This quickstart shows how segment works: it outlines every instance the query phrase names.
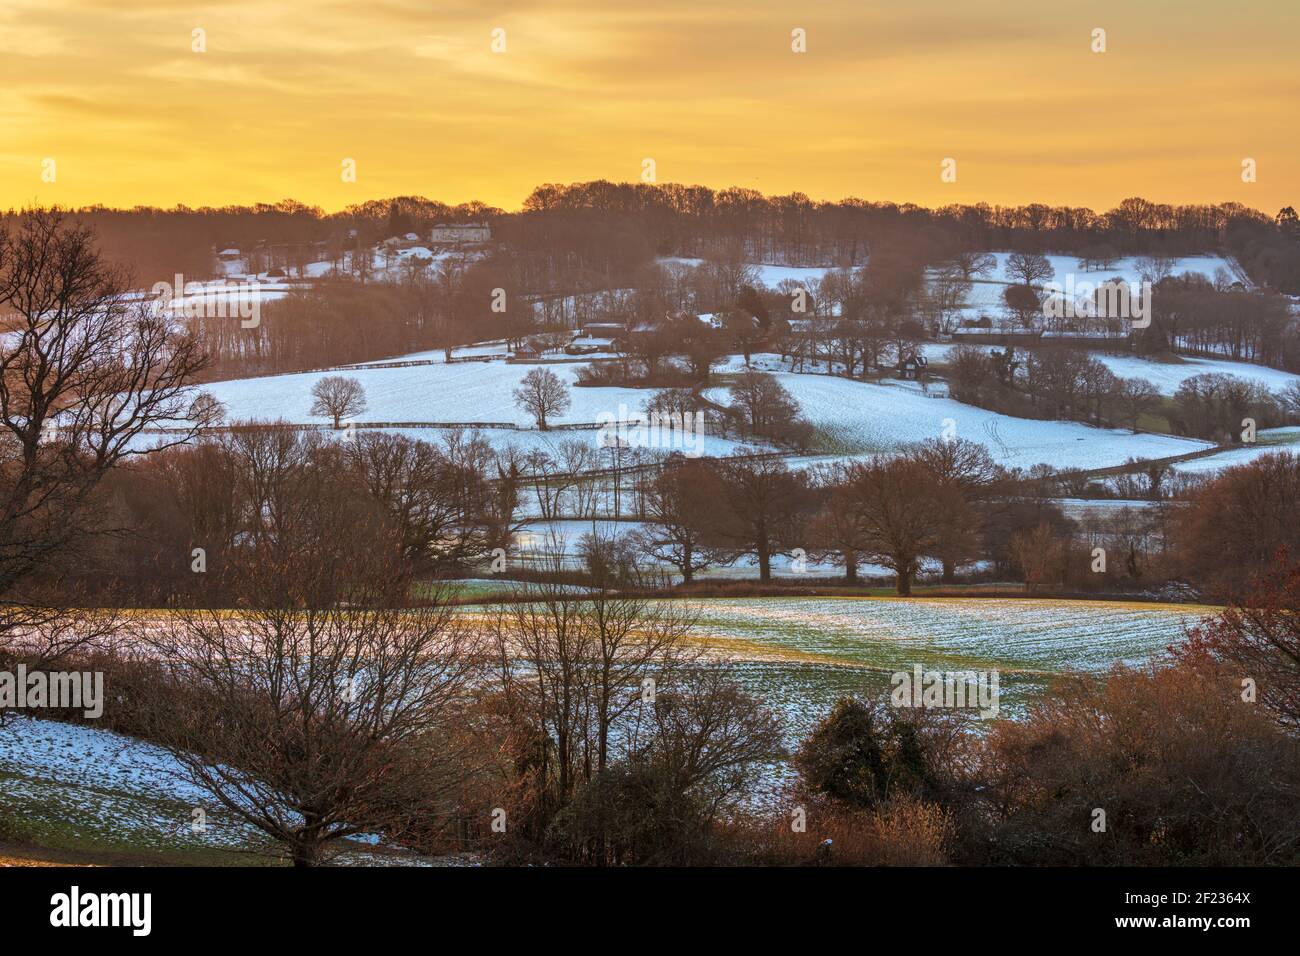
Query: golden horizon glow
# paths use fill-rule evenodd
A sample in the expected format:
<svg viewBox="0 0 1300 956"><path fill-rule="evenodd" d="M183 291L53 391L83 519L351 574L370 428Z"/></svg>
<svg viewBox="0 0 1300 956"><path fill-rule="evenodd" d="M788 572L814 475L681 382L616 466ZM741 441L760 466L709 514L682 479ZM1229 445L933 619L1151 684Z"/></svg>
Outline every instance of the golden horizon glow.
<svg viewBox="0 0 1300 956"><path fill-rule="evenodd" d="M192 4L166 0L64 0L0 0L0 205L214 206L294 199L332 211L368 199L414 194L449 203L477 200L514 210L537 184L598 179L637 181L645 158L655 159L658 181L900 202L1074 205L1103 210L1134 194L1165 203L1239 202L1270 212L1295 203L1300 174L1300 85L1293 66L1300 10L1279 0L1220 5L1151 0L1138 10L1115 0L989 3L924 0L890 6L831 0L812 7L761 0L663 0L653 3L507 0L494 6L391 0L298 4L244 0ZM957 182L942 183L939 164L949 156L957 161ZM806 30L807 53L790 51L794 28ZM1096 27L1106 29L1106 53L1090 51ZM1257 182L1242 182L1241 163L1257 162ZM345 158L358 164L355 184L339 175ZM492 52L492 30L505 29L506 51ZM192 52L194 29L205 30L206 52ZM54 160L55 182L42 181L46 160Z"/></svg>

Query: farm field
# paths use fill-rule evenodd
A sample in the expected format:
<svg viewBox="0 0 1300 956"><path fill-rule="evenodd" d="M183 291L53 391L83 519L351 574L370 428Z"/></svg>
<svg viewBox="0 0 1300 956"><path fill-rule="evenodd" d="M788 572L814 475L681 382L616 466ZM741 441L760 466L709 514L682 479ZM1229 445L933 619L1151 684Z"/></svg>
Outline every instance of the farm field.
<svg viewBox="0 0 1300 956"><path fill-rule="evenodd" d="M1073 276L1076 284L1085 282L1095 285L1111 279L1120 279L1135 287L1141 282L1138 259L1134 257L1117 258L1107 269L1085 269L1079 257L1067 255L1046 255L1056 275L1050 281L1065 286L1068 276ZM959 311L963 318L975 318L982 314L993 316L1001 313L1004 308L1002 295L1005 287L1018 281L1008 273L1008 261L1012 253L1006 251L990 252L997 264L989 276L975 280L966 302L966 308ZM1219 255L1174 257L1171 274L1176 276L1196 272L1213 280L1217 270L1222 269L1236 277L1232 263ZM1081 294L1076 296L1076 302L1082 302L1088 296Z"/></svg>
<svg viewBox="0 0 1300 956"><path fill-rule="evenodd" d="M1238 465L1246 464L1263 455L1284 451L1295 453L1300 442L1300 427L1291 426L1280 428L1261 430L1257 435L1257 444L1229 449L1216 454L1173 465L1176 471L1193 474L1208 474Z"/></svg>
<svg viewBox="0 0 1300 956"><path fill-rule="evenodd" d="M1002 716L1013 716L1057 674L1069 671L1101 673L1118 663L1139 664L1159 654L1211 608L1110 602L980 598L767 598L763 599L718 599L690 603L698 618L699 639L732 662L737 678L781 710L795 739L810 730L836 699L849 693L875 697L889 692L891 673L920 665L927 671L999 670Z"/></svg>
<svg viewBox="0 0 1300 956"><path fill-rule="evenodd" d="M478 362L390 368L360 368L337 373L324 371L221 381L205 386L228 407L230 420L281 418L290 422L322 422L321 418L311 415L311 387L323 376L339 373L358 380L366 393L368 409L356 417L357 423L407 421L464 422L502 422L531 427L532 419L515 407L512 393L531 369L545 366L572 387L579 367L573 364L537 365ZM573 405L565 414L555 416L554 423L593 422L601 412L617 413L620 403L636 411L653 392L647 390L602 387L569 389Z"/></svg>
<svg viewBox="0 0 1300 956"><path fill-rule="evenodd" d="M994 459L1005 466L1026 468L1045 462L1057 468L1094 468L1121 464L1129 458L1156 458L1180 455L1212 446L1206 442L1160 435L1134 434L1122 429L1100 429L1073 422L1021 419L967 405L951 399L929 397L914 389L856 381L831 376L781 372L775 376L798 400L805 416L820 430L826 444L842 455L887 452L908 443L942 436L950 420L956 435L986 445ZM711 389L707 394L715 401L723 397L720 389Z"/></svg>
<svg viewBox="0 0 1300 956"><path fill-rule="evenodd" d="M766 597L687 599L678 603L695 617L694 639L708 650L708 658L782 713L791 742L806 734L840 696L859 694L873 698L889 691L891 674L919 664L928 671L999 670L1003 716L1013 716L1031 695L1042 690L1055 675L1071 672L1102 673L1117 664L1137 665L1160 655L1193 624L1215 610L1209 606L1026 598L946 598ZM489 611L489 606L469 606L461 611L469 622Z"/></svg>

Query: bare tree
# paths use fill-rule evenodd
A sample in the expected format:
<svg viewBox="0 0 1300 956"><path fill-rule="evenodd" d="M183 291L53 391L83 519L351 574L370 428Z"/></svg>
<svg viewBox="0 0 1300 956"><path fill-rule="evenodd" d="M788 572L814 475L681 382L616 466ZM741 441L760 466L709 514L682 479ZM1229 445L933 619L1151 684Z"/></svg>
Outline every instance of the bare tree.
<svg viewBox="0 0 1300 956"><path fill-rule="evenodd" d="M594 591L579 595L563 585L533 584L494 616L492 626L502 688L511 710L547 740L538 769L544 790L559 804L571 798L577 787L605 769L620 750L635 748L637 717L648 693L650 700L701 653L686 641L694 618L674 604L621 594L609 588L610 581L597 579ZM552 571L563 567L563 550L552 545L539 558Z"/></svg>
<svg viewBox="0 0 1300 956"><path fill-rule="evenodd" d="M367 409L367 404L364 391L358 379L341 376L327 376L318 380L313 386L311 393L314 400L310 412L314 416L332 417L334 429L340 428L341 419L359 414Z"/></svg>
<svg viewBox="0 0 1300 956"><path fill-rule="evenodd" d="M863 552L895 571L899 596L910 596L912 580L919 569L921 557L934 548L940 513L933 504L939 487L926 468L916 462L901 457L884 461L874 461L850 465L849 479L853 501L854 518L863 535Z"/></svg>
<svg viewBox="0 0 1300 956"><path fill-rule="evenodd" d="M696 572L731 559L726 551L710 545L707 531L718 503L725 491L717 473L711 466L698 460L685 459L666 466L647 481L644 495L646 514L652 520L634 538L636 546L646 556L674 567L681 574L684 584L690 584Z"/></svg>
<svg viewBox="0 0 1300 956"><path fill-rule="evenodd" d="M1034 528L1020 532L1013 537L1011 544L1013 555L1023 574L1027 589L1032 593L1037 591L1040 586L1062 576L1064 572L1066 559L1065 544L1047 522L1042 522Z"/></svg>
<svg viewBox="0 0 1300 956"><path fill-rule="evenodd" d="M1141 280L1154 286L1171 276L1176 260L1171 258L1159 256L1142 256L1137 259L1136 267Z"/></svg>
<svg viewBox="0 0 1300 956"><path fill-rule="evenodd" d="M513 393L515 405L533 416L539 429L548 430L548 416L561 415L570 408L571 400L567 388L561 379L548 369L534 368L525 375L520 385Z"/></svg>
<svg viewBox="0 0 1300 956"><path fill-rule="evenodd" d="M490 447L477 433L469 437L453 432L437 445L379 432L368 432L347 443L342 453L344 463L357 478L371 500L382 505L390 519L404 559L420 571L435 567L464 567L509 541L513 515L499 514L489 473L493 457Z"/></svg>
<svg viewBox="0 0 1300 956"><path fill-rule="evenodd" d="M202 428L211 428L221 424L224 420L228 410L226 405L218 400L211 392L202 391L194 398L189 407L187 418Z"/></svg>
<svg viewBox="0 0 1300 956"><path fill-rule="evenodd" d="M798 444L806 440L812 429L802 418L800 406L792 394L773 375L746 368L730 387L731 409L738 413L748 435L785 443Z"/></svg>
<svg viewBox="0 0 1300 956"><path fill-rule="evenodd" d="M1120 379L1112 394L1112 400L1122 420L1136 433L1139 421L1144 414L1157 406L1162 399L1155 385L1146 379L1134 378Z"/></svg>
<svg viewBox="0 0 1300 956"><path fill-rule="evenodd" d="M753 554L758 561L760 581L771 580L771 560L776 555L789 554L802 543L810 496L805 476L791 471L783 461L771 458L746 459L738 457L720 461L718 467L724 492L710 526L710 540L730 550Z"/></svg>
<svg viewBox="0 0 1300 956"><path fill-rule="evenodd" d="M296 606L287 597L299 590L295 573L264 554L246 569L262 578L251 591L251 605L241 612L184 610L140 625L136 637L158 664L141 709L150 733L231 818L257 830L279 845L296 867L324 864L344 838L370 832L402 833L406 827L427 825L408 817L414 808L457 786L467 772L455 730L485 665L474 634L458 624L444 605L405 606L405 587L397 587L379 564L358 575L330 557L320 573L337 579L349 602Z"/></svg>
<svg viewBox="0 0 1300 956"><path fill-rule="evenodd" d="M129 277L100 258L92 232L55 211L29 211L0 229L0 434L0 594L11 598L14 588L95 535L113 530L94 494L103 476L121 461L146 452L136 440L151 426L183 420L194 376L206 363L194 341L175 326L168 312L128 297ZM196 434L197 426L177 433L168 444L184 443Z"/></svg>
<svg viewBox="0 0 1300 956"><path fill-rule="evenodd" d="M1300 420L1300 380L1292 380L1276 394L1277 402L1290 421Z"/></svg>
<svg viewBox="0 0 1300 956"><path fill-rule="evenodd" d="M1040 254L1026 253L1013 253L1008 257L1006 270L1009 276L1025 286L1038 286L1054 277L1055 271L1047 257Z"/></svg>
<svg viewBox="0 0 1300 956"><path fill-rule="evenodd" d="M977 278L988 278L996 268L996 257L989 253L971 252L963 252L955 255L945 264L944 271L961 276L967 283Z"/></svg>
<svg viewBox="0 0 1300 956"><path fill-rule="evenodd" d="M984 446L964 439L950 439L918 444L906 450L906 456L924 468L937 487L933 506L935 518L933 553L942 561L944 582L953 582L958 563L975 558L979 549L983 518L979 506L991 493L1000 475L999 469Z"/></svg>

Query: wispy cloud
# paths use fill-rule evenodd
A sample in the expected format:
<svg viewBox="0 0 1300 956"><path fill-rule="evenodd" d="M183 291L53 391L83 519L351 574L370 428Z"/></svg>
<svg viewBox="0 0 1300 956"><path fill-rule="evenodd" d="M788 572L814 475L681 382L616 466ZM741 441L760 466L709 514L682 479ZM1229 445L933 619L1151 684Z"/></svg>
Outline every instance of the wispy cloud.
<svg viewBox="0 0 1300 956"><path fill-rule="evenodd" d="M801 6L775 0L561 0L317 2L308 8L282 0L6 0L0 8L0 202L217 203L293 196L329 207L385 194L414 193L516 206L538 182L598 177L635 180L645 157L655 158L661 180L745 185L830 198L854 194L919 202L1040 200L1102 206L1139 191L1163 201L1238 200L1269 209L1291 202L1300 171L1292 47L1300 18L1291 0L1259 0L1225 31L1221 9L1206 2L1066 2L921 0L890 6L835 0ZM1240 183L1240 160L1249 155L1261 164L1258 184ZM941 184L937 164L948 156L958 159L958 183ZM344 157L358 160L358 182L342 183L337 170ZM58 182L40 182L40 161L59 158ZM1091 30L1107 30L1107 53L1090 52ZM807 53L791 51L791 30L806 30ZM490 46L496 29L505 30L505 53ZM204 52L193 52L195 30L202 30Z"/></svg>

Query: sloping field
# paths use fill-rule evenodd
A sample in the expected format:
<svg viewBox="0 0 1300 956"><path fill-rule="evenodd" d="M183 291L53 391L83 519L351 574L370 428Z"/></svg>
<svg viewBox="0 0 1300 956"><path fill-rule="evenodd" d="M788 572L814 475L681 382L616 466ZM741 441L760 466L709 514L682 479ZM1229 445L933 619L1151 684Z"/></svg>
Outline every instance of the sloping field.
<svg viewBox="0 0 1300 956"><path fill-rule="evenodd" d="M1162 395L1173 396L1183 381L1198 374L1217 373L1258 382L1270 390L1277 391L1300 378L1297 374L1253 363L1205 358L1196 356L1181 356L1172 361L1155 361L1137 356L1095 351L1088 353L1119 377L1146 379L1156 386ZM923 348L924 354L931 363L946 363L960 343L926 343ZM987 350L1001 347L989 346L974 346Z"/></svg>
<svg viewBox="0 0 1300 956"><path fill-rule="evenodd" d="M1110 267L1096 270L1085 270L1078 257L1065 255L1046 255L1056 274L1051 280L1065 287L1068 276L1073 276L1075 283L1087 282L1094 285L1112 279L1121 279L1135 285L1141 282L1138 259L1134 257L1118 258ZM1003 251L991 253L996 260L996 267L990 275L974 282L966 304L972 317L981 312L991 315L1003 309L1003 292L1006 285L1019 281L1008 274L1008 261L1012 253ZM1231 263L1219 256L1191 256L1173 259L1172 274L1198 273L1212 279L1219 268L1232 272ZM1080 301L1087 296L1077 296Z"/></svg>
<svg viewBox="0 0 1300 956"><path fill-rule="evenodd" d="M726 661L725 668L750 691L783 715L791 743L801 740L839 697L856 695L877 698L890 693L892 673L920 666L926 671L999 671L1000 717L1015 717L1033 696L1043 692L1054 675L1067 671L1102 672L1117 663L1140 664L1181 638L1184 628L1212 609L1192 606L1022 599L775 598L771 599L718 599L691 603L699 616L698 637Z"/></svg>
<svg viewBox="0 0 1300 956"><path fill-rule="evenodd" d="M844 454L866 454L892 450L910 442L939 438L951 422L956 436L986 445L996 461L1006 466L1026 468L1045 462L1059 468L1094 468L1121 464L1129 458L1163 458L1211 447L1210 443L1161 435L1133 434L1121 429L1100 429L1073 422L1045 421L1015 418L943 398L930 398L912 389L854 381L838 377L780 372L777 377L799 402L806 417ZM726 400L720 389L708 392L714 401Z"/></svg>
<svg viewBox="0 0 1300 956"><path fill-rule="evenodd" d="M765 648L774 656L794 655L806 660L897 670L918 662L936 666L998 666L1009 670L1043 674L1066 670L1099 671L1118 663L1138 664L1180 638L1186 625L1212 610L1206 607L1094 601L976 598L736 598L690 602L699 619L698 634L704 641L750 649L744 656L761 656Z"/></svg>
<svg viewBox="0 0 1300 956"><path fill-rule="evenodd" d="M578 366L573 364L538 365L476 362L392 368L366 368L335 372L315 372L215 382L205 387L229 407L229 420L281 418L291 422L322 422L321 418L310 414L312 386L321 378L333 374L357 379L365 390L368 409L356 417L357 423L405 421L467 422L504 422L532 426L532 418L515 407L512 393L529 371L540 366L549 369L568 385L573 385ZM622 388L571 388L571 409L554 419L554 423L593 422L602 411L617 415L621 403L635 412L653 391Z"/></svg>
<svg viewBox="0 0 1300 956"><path fill-rule="evenodd" d="M267 846L255 831L225 818L215 801L187 780L179 764L163 749L88 724L76 725L19 716L0 726L0 821L5 827L4 839L56 849L130 855L135 862L226 864L265 862ZM355 844L336 861L342 864L381 865L398 860L404 863L420 862L420 858L371 852ZM204 829L195 829L195 809L204 811Z"/></svg>

